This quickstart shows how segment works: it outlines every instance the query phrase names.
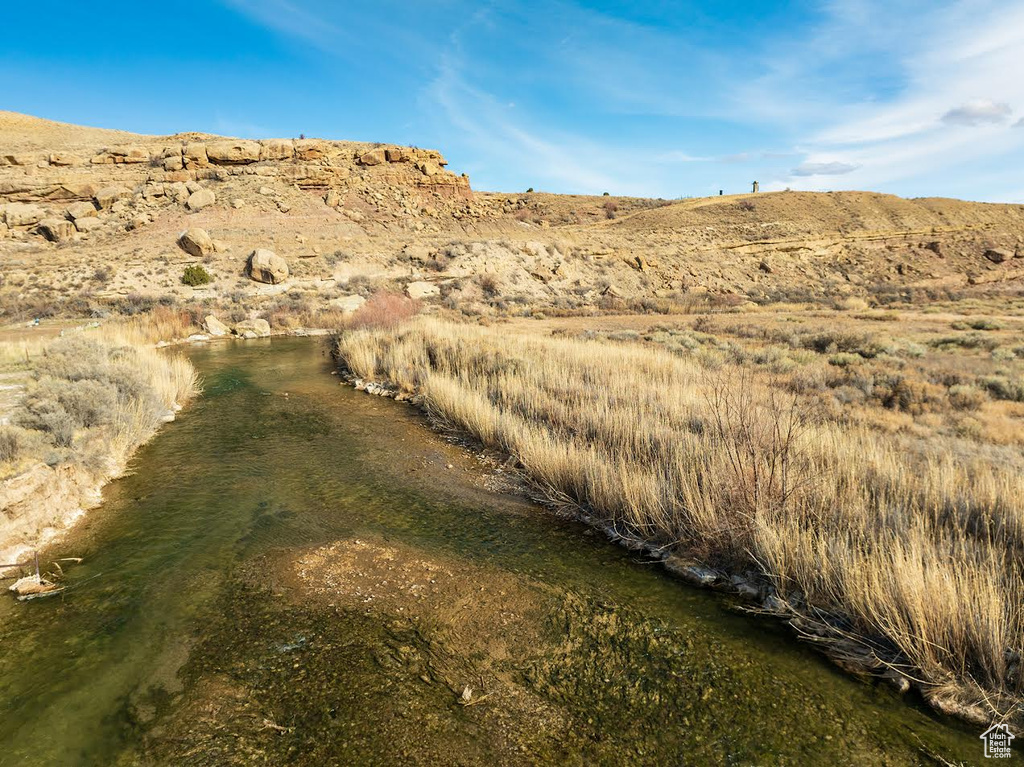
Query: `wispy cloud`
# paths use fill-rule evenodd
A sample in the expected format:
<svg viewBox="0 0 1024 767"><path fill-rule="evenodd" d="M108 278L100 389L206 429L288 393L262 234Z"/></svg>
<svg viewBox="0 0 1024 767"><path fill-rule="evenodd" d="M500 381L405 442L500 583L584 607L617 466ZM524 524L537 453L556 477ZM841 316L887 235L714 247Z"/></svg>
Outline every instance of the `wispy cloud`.
<svg viewBox="0 0 1024 767"><path fill-rule="evenodd" d="M998 103L988 100L977 100L949 110L941 118L944 123L954 125L973 126L990 123L1004 123L1011 117L1013 110L1007 103Z"/></svg>
<svg viewBox="0 0 1024 767"><path fill-rule="evenodd" d="M829 176L844 175L857 170L860 166L855 164L840 162L804 162L791 171L792 175L804 177L813 176Z"/></svg>

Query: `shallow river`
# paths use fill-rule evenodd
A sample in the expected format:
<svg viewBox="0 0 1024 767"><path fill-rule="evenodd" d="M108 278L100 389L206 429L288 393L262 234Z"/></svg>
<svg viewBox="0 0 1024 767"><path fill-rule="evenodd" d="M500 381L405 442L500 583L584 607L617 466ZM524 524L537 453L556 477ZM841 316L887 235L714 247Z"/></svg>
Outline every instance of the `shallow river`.
<svg viewBox="0 0 1024 767"><path fill-rule="evenodd" d="M976 729L947 721L883 686L846 677L770 620L742 614L728 599L689 587L590 531L500 490L501 472L434 434L412 408L340 387L319 341L291 339L197 347L188 352L204 378L205 394L137 455L127 476L107 487L103 504L45 557L80 556L63 599L0 603L0 765L152 764L932 764L984 762Z"/></svg>

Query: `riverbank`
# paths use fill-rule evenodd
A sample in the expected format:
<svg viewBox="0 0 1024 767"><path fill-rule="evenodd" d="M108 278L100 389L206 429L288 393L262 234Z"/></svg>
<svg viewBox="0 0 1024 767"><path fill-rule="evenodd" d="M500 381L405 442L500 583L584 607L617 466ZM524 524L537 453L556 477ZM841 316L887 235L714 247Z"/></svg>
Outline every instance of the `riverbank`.
<svg viewBox="0 0 1024 767"><path fill-rule="evenodd" d="M545 512L502 486L505 473L432 430L419 410L340 386L323 344L313 339L274 338L241 343L197 344L182 348L204 380L204 393L133 456L131 471L104 489L104 503L43 556L48 560L74 553L84 561L67 572L67 598L24 604L0 599L0 700L20 715L0 721L0 766L25 762L110 764L375 763L495 765L560 764L890 764L973 763L982 751L977 731L900 699L887 685L857 683L787 636L784 627L733 609L734 599L683 587L643 557L606 543L593 529Z"/></svg>
<svg viewBox="0 0 1024 767"><path fill-rule="evenodd" d="M642 546L691 581L726 588L755 600L759 608L787 619L794 628L846 668L886 676L903 688L915 686L936 709L973 721L1020 720L1019 654L1022 643L1019 566L1015 557L1023 513L1013 502L1024 496L1021 475L1013 469L949 452L947 444L937 440L928 452L912 452L895 439L841 422L807 418L804 400L735 365L708 366L635 345L538 337L419 319L401 327L345 332L336 347L340 361L374 393L413 399L437 421L515 457L551 504L572 507L627 545Z"/></svg>
<svg viewBox="0 0 1024 767"><path fill-rule="evenodd" d="M132 342L117 329L95 327L72 331L63 336L0 344L0 368L8 396L0 413L0 562L16 562L55 540L83 516L85 510L100 503L102 487L123 474L133 453L178 412L199 390L197 375L189 362L182 357L162 354L148 346Z"/></svg>

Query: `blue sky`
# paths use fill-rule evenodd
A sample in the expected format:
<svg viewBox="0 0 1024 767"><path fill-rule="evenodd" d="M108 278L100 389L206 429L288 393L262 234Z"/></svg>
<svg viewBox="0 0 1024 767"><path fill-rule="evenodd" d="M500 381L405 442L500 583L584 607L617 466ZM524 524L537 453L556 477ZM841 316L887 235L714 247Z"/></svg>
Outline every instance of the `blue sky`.
<svg viewBox="0 0 1024 767"><path fill-rule="evenodd" d="M1024 202L1024 0L851 0L767 2L470 2L462 0L331 2L324 0L228 0L95 4L43 0L7 6L0 52L0 108L71 122L150 133L198 130L248 137L307 136L402 143L442 149L454 170L468 172L477 189L629 194L674 197L745 191L756 178L764 189L870 189L910 196L952 196L979 200Z"/></svg>

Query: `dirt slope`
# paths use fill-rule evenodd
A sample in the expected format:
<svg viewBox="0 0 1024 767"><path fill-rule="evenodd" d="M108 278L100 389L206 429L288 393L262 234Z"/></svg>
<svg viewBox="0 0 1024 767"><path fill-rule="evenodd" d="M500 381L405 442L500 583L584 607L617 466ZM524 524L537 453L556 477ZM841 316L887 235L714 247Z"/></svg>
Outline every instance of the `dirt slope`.
<svg viewBox="0 0 1024 767"><path fill-rule="evenodd" d="M318 306L388 285L401 289L411 282L427 282L438 290L425 298L476 314L640 308L707 295L736 300L839 300L855 295L872 302L904 297L1018 293L1024 285L1024 206L983 204L941 199L908 200L870 192L753 194L678 201L627 198L473 192L467 177L448 171L438 151L312 139L240 140L194 133L153 137L66 124L0 111L0 306L10 320L52 312L102 313L105 305L138 296L169 301L231 301L252 313L263 299L284 293ZM288 262L290 278L276 286L254 282L245 275L246 256L256 248L270 248ZM215 247L197 257L176 245L180 233L194 226L208 231ZM191 288L180 283L183 267L200 262L216 278L209 286Z"/></svg>

